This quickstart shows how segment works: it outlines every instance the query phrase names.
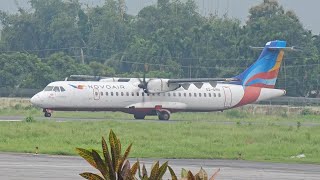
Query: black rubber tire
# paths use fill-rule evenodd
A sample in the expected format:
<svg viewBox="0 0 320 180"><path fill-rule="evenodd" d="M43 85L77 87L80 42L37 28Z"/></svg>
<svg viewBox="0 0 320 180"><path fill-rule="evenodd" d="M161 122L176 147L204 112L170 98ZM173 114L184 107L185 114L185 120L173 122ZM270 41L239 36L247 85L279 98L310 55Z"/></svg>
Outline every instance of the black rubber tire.
<svg viewBox="0 0 320 180"><path fill-rule="evenodd" d="M134 118L137 119L145 119L145 116L147 115L141 114L134 114Z"/></svg>
<svg viewBox="0 0 320 180"><path fill-rule="evenodd" d="M51 113L45 112L44 116L47 117L51 117Z"/></svg>
<svg viewBox="0 0 320 180"><path fill-rule="evenodd" d="M170 113L167 112L167 111L163 111L159 113L161 114L158 115L159 120L163 120L168 121L170 118Z"/></svg>

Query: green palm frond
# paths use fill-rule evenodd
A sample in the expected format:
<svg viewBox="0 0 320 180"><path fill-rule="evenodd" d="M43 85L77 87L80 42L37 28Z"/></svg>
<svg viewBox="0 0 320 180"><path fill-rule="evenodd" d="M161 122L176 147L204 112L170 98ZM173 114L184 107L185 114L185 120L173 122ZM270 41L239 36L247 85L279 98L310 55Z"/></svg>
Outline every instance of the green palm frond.
<svg viewBox="0 0 320 180"><path fill-rule="evenodd" d="M95 168L97 168L97 166L92 155L92 152L89 151L85 149L80 148L76 148L77 153L83 158L91 165Z"/></svg>
<svg viewBox="0 0 320 180"><path fill-rule="evenodd" d="M112 160L110 156L108 146L103 136L102 138L102 145L103 153L105 160L105 164L107 165L107 169L109 170L110 179L116 179L116 174L115 176L113 165Z"/></svg>
<svg viewBox="0 0 320 180"><path fill-rule="evenodd" d="M168 161L164 163L159 169L159 174L158 175L159 179L163 179L162 178L167 170L168 165Z"/></svg>
<svg viewBox="0 0 320 180"><path fill-rule="evenodd" d="M131 172L133 176L134 175L137 173L139 166L139 161L136 162L136 164L135 162L131 168Z"/></svg>
<svg viewBox="0 0 320 180"><path fill-rule="evenodd" d="M91 180L105 180L103 178L98 175L93 173L85 172L86 173L82 173L79 175L86 179Z"/></svg>
<svg viewBox="0 0 320 180"><path fill-rule="evenodd" d="M106 179L110 179L109 170L108 170L106 165L102 159L101 158L99 154L94 150L92 150L92 154L95 162L96 162L97 168Z"/></svg>
<svg viewBox="0 0 320 180"><path fill-rule="evenodd" d="M169 165L168 168L171 175L171 179L173 180L177 180L177 177L173 170Z"/></svg>

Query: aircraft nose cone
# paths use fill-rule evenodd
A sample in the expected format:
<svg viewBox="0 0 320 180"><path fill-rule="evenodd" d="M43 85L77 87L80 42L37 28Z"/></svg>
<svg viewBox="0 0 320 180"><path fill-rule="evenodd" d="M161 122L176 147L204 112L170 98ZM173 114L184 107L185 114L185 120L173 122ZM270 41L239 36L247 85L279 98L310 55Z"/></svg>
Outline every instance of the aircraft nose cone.
<svg viewBox="0 0 320 180"><path fill-rule="evenodd" d="M34 95L30 100L30 102L34 105L39 106L40 104L40 98L38 94Z"/></svg>

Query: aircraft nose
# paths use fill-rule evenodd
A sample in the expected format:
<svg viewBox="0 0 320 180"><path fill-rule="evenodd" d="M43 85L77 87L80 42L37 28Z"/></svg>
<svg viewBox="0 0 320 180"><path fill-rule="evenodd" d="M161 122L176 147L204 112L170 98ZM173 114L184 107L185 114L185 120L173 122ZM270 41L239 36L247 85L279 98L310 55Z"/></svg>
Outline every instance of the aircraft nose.
<svg viewBox="0 0 320 180"><path fill-rule="evenodd" d="M30 101L33 105L38 106L40 105L40 98L38 94L34 95L30 100Z"/></svg>

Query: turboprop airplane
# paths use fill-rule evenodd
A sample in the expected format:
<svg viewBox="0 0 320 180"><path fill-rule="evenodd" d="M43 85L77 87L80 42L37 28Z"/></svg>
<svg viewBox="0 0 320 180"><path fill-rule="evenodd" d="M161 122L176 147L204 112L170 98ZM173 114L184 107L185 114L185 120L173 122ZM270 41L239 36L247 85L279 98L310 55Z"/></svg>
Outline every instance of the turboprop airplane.
<svg viewBox="0 0 320 180"><path fill-rule="evenodd" d="M286 47L286 41L276 41L267 42L260 56L252 65L239 75L231 78L211 78L189 79L175 79L145 78L145 73L142 80L138 78L103 78L97 81L59 81L48 84L43 90L32 97L30 102L34 105L42 108L45 116L50 118L52 111L118 111L133 114L135 119L144 119L146 115L157 115L160 120L169 120L171 113L178 112L200 112L221 111L268 99L285 95L286 91L281 89L274 89L283 56L286 49L293 49L290 47Z"/></svg>

